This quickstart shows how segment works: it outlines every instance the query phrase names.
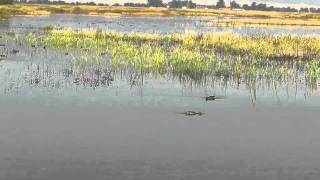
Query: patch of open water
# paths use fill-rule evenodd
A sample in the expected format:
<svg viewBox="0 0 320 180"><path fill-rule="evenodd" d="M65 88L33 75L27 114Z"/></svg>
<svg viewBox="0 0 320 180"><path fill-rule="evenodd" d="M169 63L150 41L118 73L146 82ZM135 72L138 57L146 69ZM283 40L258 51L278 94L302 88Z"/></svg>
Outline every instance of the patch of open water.
<svg viewBox="0 0 320 180"><path fill-rule="evenodd" d="M13 42L5 42L0 38L0 44L5 43L7 47L0 47L0 53L20 49L18 54L9 53L8 57L0 62L0 179L159 179L234 179L238 180L283 179L297 180L306 179L318 180L320 176L320 130L319 111L320 99L318 91L311 91L302 83L281 86L275 89L256 86L254 98L251 90L245 85L214 78L200 84L189 81L184 81L169 74L162 75L148 74L142 77L134 71L112 71L107 59L101 64L93 64L83 67L73 61L74 54L36 48L20 47ZM66 27L80 27L87 28L88 23L93 29L108 23L108 28L125 32L131 30L163 30L162 33L173 31L182 24L197 29L196 23L200 19L188 20L182 18L108 17L72 15L52 15L35 17L13 17L1 29L18 31L30 26L30 31L37 30L38 26L58 25ZM189 110L202 111L204 115L187 117L181 113ZM204 97L210 95L226 97L220 100L206 102ZM97 74L97 68L103 70ZM211 18L203 18L205 22Z"/></svg>
<svg viewBox="0 0 320 180"><path fill-rule="evenodd" d="M248 35L273 34L284 34L307 35L315 34L316 35L320 35L320 28L308 28L298 27L294 28L278 27L274 28L254 27L232 27L212 26L208 26L209 21L217 20L217 17L158 17L122 16L118 17L110 16L83 15L67 14L52 14L54 15L34 16L20 16L12 17L6 22L1 22L8 28L17 31L25 31L26 29L30 31L36 31L37 29L50 26L59 28L61 27L65 28L94 29L98 29L125 32L136 32L159 33L163 34L174 33L180 33L192 31L197 32L204 32L216 31L221 32L228 31Z"/></svg>

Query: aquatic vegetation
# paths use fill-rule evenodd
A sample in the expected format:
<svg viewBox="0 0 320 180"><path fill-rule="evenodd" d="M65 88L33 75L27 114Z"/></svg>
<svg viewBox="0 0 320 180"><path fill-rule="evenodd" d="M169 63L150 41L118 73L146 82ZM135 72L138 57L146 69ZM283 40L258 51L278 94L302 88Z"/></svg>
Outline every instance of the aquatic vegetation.
<svg viewBox="0 0 320 180"><path fill-rule="evenodd" d="M16 40L31 46L46 47L71 52L73 51L80 55L75 57L79 63L86 63L92 61L98 62L105 61L104 55L110 55L110 60L112 65L115 69L123 67L135 69L141 75L149 73L168 73L186 82L191 80L197 83L202 83L209 76L213 76L224 80L225 81L232 80L239 83L245 83L249 87L255 87L256 81L265 80L270 87L274 85L274 81L284 83L289 80L294 80L300 73L305 73L307 81L311 80L309 85L316 83L319 76L320 38L312 36L292 36L288 35L278 36L265 35L257 36L243 36L232 33L211 33L203 34L191 33L162 35L158 34L136 33L105 32L98 30L50 29L42 36L31 34Z"/></svg>
<svg viewBox="0 0 320 180"><path fill-rule="evenodd" d="M320 23L319 19L294 19L274 18L227 18L223 19L218 19L209 23L209 25L214 26L238 26L259 27L264 27L273 26L271 27L278 26L285 26L289 28L292 27L298 27L296 26L305 27L320 27Z"/></svg>
<svg viewBox="0 0 320 180"><path fill-rule="evenodd" d="M30 35L30 39L27 35L26 41L35 41L52 47L75 48L93 48L97 49L106 48L112 48L111 45L116 44L120 46L123 44L127 44L130 46L139 46L142 44L149 44L153 47L162 47L168 49L180 48L192 50L196 50L198 49L206 54L213 51L216 54L228 54L244 56L253 56L257 58L268 60L311 60L320 57L320 38L315 36L300 36L286 35L278 36L272 35L250 36L243 36L233 33L218 33L214 32L205 34L190 33L165 35L145 33L125 33L108 31L107 32L88 30L58 29L54 30L49 30L45 36L41 37Z"/></svg>
<svg viewBox="0 0 320 180"><path fill-rule="evenodd" d="M317 84L318 79L320 76L320 61L311 61L311 62L307 64L306 69L306 75L305 73L306 78L306 82L311 88L312 89L316 90L318 86L318 82Z"/></svg>

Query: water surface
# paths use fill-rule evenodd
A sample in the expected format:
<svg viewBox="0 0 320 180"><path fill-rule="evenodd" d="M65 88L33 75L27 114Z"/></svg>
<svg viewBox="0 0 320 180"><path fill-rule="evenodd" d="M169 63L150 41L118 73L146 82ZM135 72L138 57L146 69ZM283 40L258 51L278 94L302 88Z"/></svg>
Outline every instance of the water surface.
<svg viewBox="0 0 320 180"><path fill-rule="evenodd" d="M136 179L234 179L238 180L283 179L297 180L306 179L318 180L320 176L319 138L320 134L319 110L320 102L319 92L306 86L303 77L296 82L276 82L277 86L267 86L264 80L258 80L254 87L249 87L244 83L212 76L206 77L206 81L197 82L169 74L141 73L133 68L113 69L110 65L110 57L106 56L101 62L82 65L75 61L77 53L52 50L39 47L31 48L0 37L0 44L7 45L0 48L0 54L8 54L8 58L3 58L0 62L0 179ZM113 17L70 15L52 15L48 16L14 17L0 24L2 31L13 31L20 32L37 31L39 27L52 25L64 27L91 28L102 28L123 31L159 31L163 33L190 30L204 31L213 30L203 25L211 18L127 17ZM199 111L205 113L201 116L184 116L185 111ZM204 96L215 95L224 98L214 101L206 102ZM19 49L19 54L9 53L13 49ZM309 31L301 30L304 34Z"/></svg>
<svg viewBox="0 0 320 180"><path fill-rule="evenodd" d="M54 15L32 16L20 16L12 17L6 22L1 22L10 29L18 30L28 30L32 31L41 28L50 26L59 28L60 27L66 28L93 29L99 28L103 30L108 30L124 32L136 32L159 33L163 34L174 33L180 33L192 31L192 32L227 31L236 32L242 34L249 35L272 34L284 34L307 35L313 34L318 35L320 34L320 28L300 27L294 27L290 28L286 27L275 27L271 28L257 27L233 27L211 26L207 25L211 21L218 21L217 17L162 17L126 16L110 16L88 15L62 14L52 14Z"/></svg>

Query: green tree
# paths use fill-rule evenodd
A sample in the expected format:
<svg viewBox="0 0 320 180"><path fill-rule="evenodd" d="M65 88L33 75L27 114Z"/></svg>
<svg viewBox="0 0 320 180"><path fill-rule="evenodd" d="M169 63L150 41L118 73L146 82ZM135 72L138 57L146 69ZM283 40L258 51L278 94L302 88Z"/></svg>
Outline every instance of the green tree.
<svg viewBox="0 0 320 180"><path fill-rule="evenodd" d="M216 7L219 8L225 8L226 6L224 0L219 0L217 3Z"/></svg>
<svg viewBox="0 0 320 180"><path fill-rule="evenodd" d="M163 4L162 0L148 0L148 6L157 7L162 7L163 5Z"/></svg>
<svg viewBox="0 0 320 180"><path fill-rule="evenodd" d="M236 1L232 1L230 4L230 7L233 9L237 9L241 8L240 3L239 5Z"/></svg>

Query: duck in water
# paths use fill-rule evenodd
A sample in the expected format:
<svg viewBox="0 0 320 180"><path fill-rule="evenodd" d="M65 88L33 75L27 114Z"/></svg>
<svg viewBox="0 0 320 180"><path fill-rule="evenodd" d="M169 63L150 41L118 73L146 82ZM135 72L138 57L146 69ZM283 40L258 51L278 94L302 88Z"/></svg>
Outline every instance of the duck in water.
<svg viewBox="0 0 320 180"><path fill-rule="evenodd" d="M14 54L20 53L19 52L19 50L15 49L12 49L11 53Z"/></svg>
<svg viewBox="0 0 320 180"><path fill-rule="evenodd" d="M196 115L201 116L205 113L199 112L191 111L187 111L183 113L184 115L189 116L195 116Z"/></svg>
<svg viewBox="0 0 320 180"><path fill-rule="evenodd" d="M213 101L219 99L225 99L222 97L212 96L208 96L204 98L206 99L204 100L209 101Z"/></svg>

